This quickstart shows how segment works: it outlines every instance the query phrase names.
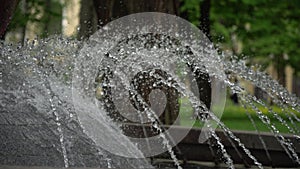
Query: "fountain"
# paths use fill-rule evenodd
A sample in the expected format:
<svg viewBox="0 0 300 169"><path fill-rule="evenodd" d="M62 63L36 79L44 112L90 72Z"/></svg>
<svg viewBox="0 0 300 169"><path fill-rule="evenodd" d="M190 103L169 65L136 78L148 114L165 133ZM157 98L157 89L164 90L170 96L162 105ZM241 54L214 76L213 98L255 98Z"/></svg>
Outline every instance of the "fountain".
<svg viewBox="0 0 300 169"><path fill-rule="evenodd" d="M56 36L46 39L37 39L22 45L1 43L0 52L1 76L0 101L0 147L0 166L39 166L62 167L140 168L195 168L203 166L205 160L218 165L234 168L239 164L261 168L265 166L294 167L300 166L300 147L299 143L300 105L299 99L289 93L275 81L265 74L245 65L245 61L238 61L233 57L218 54L206 37L195 27L183 19L171 15L159 13L141 13L124 17L110 23L90 37L89 41L77 41ZM225 102L227 88L238 94L248 116L256 130L252 132L231 131L221 120ZM241 86L230 81L232 77L243 79L257 86L266 92L275 104L281 108L284 114L277 113L270 104L251 95ZM263 133L258 130L249 110L254 110L257 117L269 128L270 134ZM191 124L182 127L180 123L180 113L183 108L191 110ZM282 134L269 116L262 112L261 107L266 108L271 116L288 129L289 134ZM203 128L192 128L196 120L203 124Z"/></svg>

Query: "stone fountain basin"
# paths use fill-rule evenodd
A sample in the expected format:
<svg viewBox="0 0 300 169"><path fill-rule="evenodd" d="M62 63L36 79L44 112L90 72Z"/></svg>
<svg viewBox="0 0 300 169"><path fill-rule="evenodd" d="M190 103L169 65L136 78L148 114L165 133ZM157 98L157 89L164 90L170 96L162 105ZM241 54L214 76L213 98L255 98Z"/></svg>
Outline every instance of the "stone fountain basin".
<svg viewBox="0 0 300 169"><path fill-rule="evenodd" d="M245 146L247 148L251 151L252 155L256 157L258 161L262 163L264 166L275 167L299 167L299 165L289 158L280 144L272 133L262 132L259 134L255 132L251 131L241 131L235 130L231 132L233 132L235 136L237 136ZM191 161L204 162L214 162L217 164L219 163L218 158L218 154L212 153L211 148L207 141L203 143L199 143L198 139L201 132L201 128L192 128L187 135L177 146L177 147L182 153L176 152L179 159L187 162ZM254 165L252 161L243 151L237 144L235 144L239 151L240 155L236 152L234 147L222 130L217 129L216 134L218 135L235 164L242 164L246 166L250 166ZM142 125L132 124L123 124L127 127L123 127L129 130L125 130L126 135L133 137L143 134ZM296 139L293 135L287 134L282 134L285 138L290 140L293 145L299 157L300 155L300 141ZM266 145L268 151L270 155L270 158L267 157L266 152L260 140L259 136L263 139ZM160 155L154 158L163 159L167 159L171 157L166 153ZM188 128L177 126L176 129L179 132L187 132L184 130L189 130ZM150 126L144 125L148 133L152 130ZM165 126L163 127L167 128L170 126Z"/></svg>
<svg viewBox="0 0 300 169"><path fill-rule="evenodd" d="M12 139L10 144L3 140L3 131L9 127L2 124L0 130L2 138L0 144L1 148L0 151L0 168L11 169L42 169L57 169L63 167L62 157L59 150L55 151L46 146L43 148L34 144L32 145L32 140L29 139L21 141L17 138L26 135L22 130L18 133L11 128L21 128L25 127L21 125L9 126L11 127L10 133L6 133L6 135L17 139ZM232 131L241 141L264 166L275 167L300 167L290 159L276 139L272 133L260 133L260 135L265 142L271 159L268 158L257 133L246 131ZM205 143L198 143L198 137L201 132L201 128L192 128L187 135L177 146L180 152L175 150L176 155L181 162L192 163L197 163L201 166L202 162L212 162L216 165L219 165L218 156L212 152L207 140ZM81 165L88 165L92 168L99 165L97 161L102 159L95 154L95 146L88 138L82 137L78 140L78 144L82 143L81 145L77 145L77 152L74 153L74 156L80 156L84 158L77 159L83 163L79 164L74 164L74 166L78 166L78 169L82 169ZM254 164L248 156L239 148L238 148L243 158L240 157L223 131L217 129L215 133L219 136L227 151L229 153L235 164L243 164L243 166L251 166ZM137 137L143 133L142 127L146 128L147 132L151 132L151 128L149 125L129 124L124 124L126 127L125 134L132 137ZM285 138L290 139L294 146L299 156L300 156L300 143L292 135L284 134ZM166 153L154 157L154 161L164 160L172 163L168 154ZM189 129L178 125L176 129L179 133ZM31 128L29 133L42 132L36 128ZM10 150L12 155L5 157L4 158L5 150ZM18 151L18 154L12 154L14 151ZM45 139L50 142L51 138ZM170 126L165 126L163 127L167 128ZM55 141L52 145L56 145ZM23 154L19 153L23 151ZM46 157L45 154L49 154Z"/></svg>
<svg viewBox="0 0 300 169"><path fill-rule="evenodd" d="M21 92L9 90L0 90L0 168L7 168L7 166L26 166L25 169L29 166L55 167L60 168L65 166L64 155L60 139L61 134L59 133L57 124L53 113L49 107L49 101L47 101L46 97L39 97L37 90L33 90L33 94L29 97ZM75 111L66 105L61 106L56 109L60 114L60 126L64 136L64 140L63 141L66 152L69 167L108 167L108 159L113 159L111 165L121 168L140 165L139 161L135 159L129 159L112 154L98 147L84 132L76 117L68 114ZM32 102L32 98L40 99L44 104L39 106L39 107Z"/></svg>
<svg viewBox="0 0 300 169"><path fill-rule="evenodd" d="M20 97L20 95L13 92L8 92L1 91L0 95L3 96L0 100L0 166L30 166L46 166L59 168L64 166L64 162L59 139L59 134L57 130L57 126L51 114L47 114L47 112L41 112L29 102L24 101L25 97ZM91 167L106 166L107 162L94 143L83 131L76 118L70 118L66 115L62 117L62 128L66 140L65 144L67 151L69 162L71 167ZM271 158L269 159L257 133L245 131L232 131L241 141L262 164L266 166L277 167L299 167L294 161L290 159L272 133L260 133L260 135L265 142ZM212 162L219 163L218 159L219 155L212 152L208 142L199 143L198 138L201 132L201 128L194 128L189 131L187 136L179 143L177 147L180 151L175 151L179 159L188 162ZM239 148L240 156L235 150L228 138L222 131L216 130L217 135L221 138L223 144L235 163L248 166L252 165L252 161ZM138 137L143 134L142 125L136 124L123 124L127 130L124 130L125 134L132 137ZM291 135L283 135L292 142L299 157L300 155L300 141ZM105 152L110 158L115 159L121 163L118 165L131 163L127 159L123 159L107 152ZM162 159L169 160L170 156L166 153L154 157L154 159ZM177 125L176 130L179 132L189 129ZM147 131L151 131L150 125L144 125ZM163 126L167 128L170 126Z"/></svg>

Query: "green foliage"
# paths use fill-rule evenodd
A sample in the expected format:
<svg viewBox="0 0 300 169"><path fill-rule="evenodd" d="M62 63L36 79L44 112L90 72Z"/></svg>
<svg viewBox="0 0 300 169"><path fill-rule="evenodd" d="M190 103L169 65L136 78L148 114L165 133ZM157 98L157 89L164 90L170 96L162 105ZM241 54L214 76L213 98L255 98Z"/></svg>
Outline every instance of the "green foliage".
<svg viewBox="0 0 300 169"><path fill-rule="evenodd" d="M254 121L256 126L259 131L271 132L267 125L265 124L260 120L256 111L247 109L247 110L240 105L234 105L228 98L221 121L225 124L225 125L231 129L240 130L255 130L255 128L249 118L246 112L246 110ZM268 109L259 105L255 104L265 116L266 115L279 131L285 133L290 133L289 129L276 118L274 116L272 112L268 111ZM284 111L279 107L275 106L271 106L272 110L273 111L277 113L280 117L286 121L289 126L293 126L292 122L291 122L285 114L288 112ZM292 112L296 112L291 109L288 110ZM295 116L296 114L299 118L299 114L296 113Z"/></svg>
<svg viewBox="0 0 300 169"><path fill-rule="evenodd" d="M292 65L297 71L300 71L300 61L299 57L300 53L299 49L300 25L299 19L300 21L299 1L287 1L265 0L234 0L220 1L212 0L211 10L212 34L216 41L219 35L224 36L221 42L228 45L232 44L230 35L234 34L237 35L238 39L242 41L244 47L242 53L254 58L260 57L264 59L264 61L269 63L275 60L275 66L279 64L285 65L288 64ZM288 55L290 58L283 58L284 55Z"/></svg>
<svg viewBox="0 0 300 169"><path fill-rule="evenodd" d="M296 0L283 1L273 0L211 0L210 16L211 30L211 35L215 43L219 43L225 49L233 49L236 45L233 41L233 35L237 37L236 41L241 42L243 47L241 53L234 53L241 57L244 55L248 56L251 60L257 60L257 59L267 65L272 62L277 66L289 64L297 71L300 71L300 39L299 41L300 33L300 1ZM181 8L181 12L187 12L189 21L199 26L200 10L200 0L182 0L183 4ZM285 58L282 56L289 56Z"/></svg>
<svg viewBox="0 0 300 169"><path fill-rule="evenodd" d="M181 0L182 4L182 6L180 8L180 12L186 12L188 16L188 18L187 19L196 26L199 26L200 22L199 24L200 12L200 4L202 0Z"/></svg>
<svg viewBox="0 0 300 169"><path fill-rule="evenodd" d="M243 130L254 131L255 127L253 125L246 112L248 112L254 121L256 126L259 131L271 132L267 125L262 122L259 118L257 113L253 110L247 110L240 105L236 105L232 103L232 102L228 97L224 111L222 115L221 120L226 126L233 130ZM193 110L189 104L186 98L182 99L181 98L180 117L180 125L184 126L188 126L192 125ZM271 122L275 125L278 130L284 133L290 133L289 129L280 122L272 113L268 111L268 109L259 105L256 105L262 112L265 115L269 118ZM285 120L289 126L293 126L292 122L288 119L285 113L287 113L280 108L276 106L271 106L272 110L278 114L281 118ZM203 123L198 120L194 123L194 127L202 127ZM300 115L291 109L288 111L294 112L299 119Z"/></svg>
<svg viewBox="0 0 300 169"><path fill-rule="evenodd" d="M60 1L61 0L21 0L17 8L9 25L8 30L8 31L26 27L26 26L29 22L32 23L37 23L41 25L47 25L49 22L49 18L54 18L61 21L62 17L61 13L56 10L63 7ZM44 26L42 26L40 32L42 32L41 36L45 36L44 31Z"/></svg>

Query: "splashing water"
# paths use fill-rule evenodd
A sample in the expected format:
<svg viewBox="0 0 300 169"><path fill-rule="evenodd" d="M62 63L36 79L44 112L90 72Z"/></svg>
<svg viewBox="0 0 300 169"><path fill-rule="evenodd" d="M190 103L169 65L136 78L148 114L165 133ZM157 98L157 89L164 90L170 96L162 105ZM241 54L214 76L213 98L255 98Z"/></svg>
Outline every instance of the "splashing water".
<svg viewBox="0 0 300 169"><path fill-rule="evenodd" d="M78 50L79 43L57 37L34 42L34 45L29 44L26 46L1 45L1 66L2 70L1 85L1 110L4 113L17 114L24 120L10 119L3 114L7 121L6 126L12 126L19 125L21 130L37 130L36 135L30 135L30 139L42 147L29 149L25 152L19 151L19 156L25 156L29 153L39 158L48 154L45 163L41 163L37 160L33 160L33 164L25 163L25 165L41 165L70 167L75 166L94 166L113 168L125 167L126 168L152 168L145 159L128 159L116 156L106 151L95 145L94 140L87 140L86 131L80 127L80 121L76 118L80 115L78 109L75 111L72 100L71 80L72 70L72 57L75 57ZM131 153L135 155L141 154L130 141L126 141L116 126L111 123L108 117L92 104L84 104L84 99L81 99L82 111L90 114L86 117L91 117L93 113L97 115L95 122L101 126L103 142L107 143L111 143L114 136L117 142L108 145ZM17 145L22 146L18 138L10 138L2 141L9 142L13 142ZM60 157L63 158L51 162L51 158L56 159ZM14 109L14 103L16 104L19 109ZM3 164L15 165L15 163L5 163ZM9 128L4 128L7 130L16 131Z"/></svg>
<svg viewBox="0 0 300 169"><path fill-rule="evenodd" d="M212 97L225 94L219 91L226 89L225 85L232 91L239 94L248 117L258 134L261 134L247 109L254 110L258 118L267 126L288 156L292 161L300 165L299 154L294 144L281 133L267 115L259 109L258 105L263 107L289 131L295 138L299 139L300 107L300 100L290 93L275 81L265 74L247 67L244 61L238 61L232 57L216 54L212 46L196 50L192 46L198 42L185 43L179 35L172 37L162 34L145 32L135 36L117 37L108 37L118 39L118 45L112 47L108 39L92 39L89 43L57 37L29 42L23 46L0 44L1 84L0 93L1 125L9 126L4 130L11 130L12 126L20 129L24 138L4 138L4 142L13 142L20 145L20 140L28 139L38 146L37 152L25 152L18 151L19 155L32 155L46 159L45 163L36 162L32 165L42 165L71 167L76 166L118 168L153 168L146 158L164 152L168 152L176 167L181 169L181 163L178 159L173 148L183 135L174 135L173 126L181 120L174 119L170 130L161 125L163 120L160 116L162 112L156 107L151 107L156 99L162 102L171 102L170 98L185 98L190 104L194 113L192 120L198 120L202 122L207 130L199 139L214 139L221 153L223 162L230 168L234 168L234 162L222 141L215 131L215 126L219 125L232 144L236 144L235 151L241 149L252 161L258 168L264 168L257 158L231 130L222 122L218 113L221 106L210 104L206 104L200 87L194 87L200 79L208 81L218 87L213 87ZM265 91L276 105L282 108L284 113L291 125L284 119L268 104L251 95L241 86L230 81L231 77L246 80ZM130 122L150 125L157 135L151 136L144 130L146 141L140 142L141 138L132 138L124 134L122 130L122 124ZM160 89L163 93L153 95L154 101L146 97L152 93L148 91ZM271 158L263 138L259 137L268 157ZM36 135L30 135L26 131L36 129ZM9 118L11 114L16 114L22 118ZM156 104L164 109L168 106ZM107 48L111 49L104 53L100 53ZM202 77L209 73L209 78ZM227 74L221 73L220 68ZM50 158L57 159L51 162ZM14 164L8 162L4 164Z"/></svg>

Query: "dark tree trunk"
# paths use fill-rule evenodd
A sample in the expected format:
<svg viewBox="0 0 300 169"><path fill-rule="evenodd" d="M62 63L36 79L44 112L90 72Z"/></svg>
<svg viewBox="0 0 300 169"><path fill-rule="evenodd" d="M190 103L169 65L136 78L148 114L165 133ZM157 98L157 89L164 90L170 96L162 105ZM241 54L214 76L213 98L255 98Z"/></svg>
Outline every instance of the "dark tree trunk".
<svg viewBox="0 0 300 169"><path fill-rule="evenodd" d="M27 0L23 0L21 3L22 7L21 5L22 14L26 16L28 15L28 5ZM29 22L27 22L22 26L21 31L22 34L21 41L24 45L25 43L26 31L27 23Z"/></svg>
<svg viewBox="0 0 300 169"><path fill-rule="evenodd" d="M200 99L203 103L204 102L207 108L210 109L211 103L211 86L209 74L206 72L196 70L195 73L197 84L199 89ZM210 18L209 20L210 14L209 16L210 10L210 0L204 0L200 5L201 14L200 19L200 28L205 35L210 39ZM206 66L204 65L203 65L204 67Z"/></svg>
<svg viewBox="0 0 300 169"><path fill-rule="evenodd" d="M203 0L203 1L200 5L200 10L201 14L200 19L200 28L205 35L210 39L210 18L209 20L210 14L209 16L210 12L210 0Z"/></svg>
<svg viewBox="0 0 300 169"><path fill-rule="evenodd" d="M116 1L114 0L111 1L107 0L93 0L96 7L96 11L98 19L99 26L103 26L114 19L116 19L130 14L142 12L161 12L179 15L179 1L177 0L131 0ZM160 117L160 120L165 124L171 124L175 121L179 114L179 110L178 95L174 90L170 88L171 89L162 89L166 94L168 101L165 111ZM149 94L151 91L148 86L143 88L139 88L139 90L146 90L142 92ZM142 83L137 86L139 86L145 83L150 83L154 80L152 78L148 78L147 81ZM149 100L147 99L148 95L143 95L145 101Z"/></svg>
<svg viewBox="0 0 300 169"><path fill-rule="evenodd" d="M285 65L286 67L285 61L283 57L284 56L278 56L277 65L276 69L277 69L278 80L279 84L280 84L285 87L286 85L286 80L285 69Z"/></svg>
<svg viewBox="0 0 300 169"><path fill-rule="evenodd" d="M46 0L45 7L45 11L46 11L44 15L46 21L44 25L44 29L43 36L47 37L47 36L55 34L61 34L62 30L62 21L61 23L62 18L62 14L63 10L62 6L59 2L50 0ZM56 14L55 16L52 14L50 13L54 13Z"/></svg>
<svg viewBox="0 0 300 169"><path fill-rule="evenodd" d="M112 20L115 19L131 14L135 13L144 12L162 12L172 14L179 15L179 0L150 0L152 1L146 0L125 0L121 1L115 0L93 0L95 6L98 19L98 24L99 26L103 26Z"/></svg>
<svg viewBox="0 0 300 169"><path fill-rule="evenodd" d="M150 1L146 0L124 0L122 4L118 1L99 0L93 0L96 6L97 16L100 21L99 25L102 26L114 19L116 19L129 14L141 12L162 12L172 14L179 15L179 11L180 1L176 0L154 0ZM194 70L198 85L199 89L200 96L200 100L205 103L208 108L210 108L211 96L211 85L209 81L209 75L205 72L201 72L200 70L196 70L191 64L191 69ZM167 100L168 98L168 104L163 115L161 116L161 120L166 124L172 124L178 116L179 112L178 94L175 95L169 94ZM204 29L204 33L209 37L209 17L210 1L206 0L202 3L201 18L201 22ZM166 89L163 91L172 91L172 89ZM146 93L150 93L152 91L143 91ZM146 94L144 100L148 100ZM150 83L151 78L147 79Z"/></svg>
<svg viewBox="0 0 300 169"><path fill-rule="evenodd" d="M12 17L14 11L19 1L20 0L0 0L1 5L0 6L0 38L3 39L8 25Z"/></svg>
<svg viewBox="0 0 300 169"><path fill-rule="evenodd" d="M46 20L44 27L44 33L43 31L44 36L47 36L49 33L50 28L48 23L50 22L50 17L49 12L46 12L44 18L45 16L45 22ZM50 10L52 5L51 4L51 0L44 0L46 1L45 4L45 11L46 11Z"/></svg>
<svg viewBox="0 0 300 169"><path fill-rule="evenodd" d="M0 40L5 40L5 36L6 32L4 32L2 36L1 35Z"/></svg>
<svg viewBox="0 0 300 169"><path fill-rule="evenodd" d="M96 11L97 16L98 26L102 27L111 21L112 15L112 10L114 2L114 0L94 0L94 4Z"/></svg>
<svg viewBox="0 0 300 169"><path fill-rule="evenodd" d="M89 0L81 0L80 19L80 29L78 34L78 38L80 39L84 38L83 39L87 38L94 33L97 29L97 17L95 7L93 1Z"/></svg>

